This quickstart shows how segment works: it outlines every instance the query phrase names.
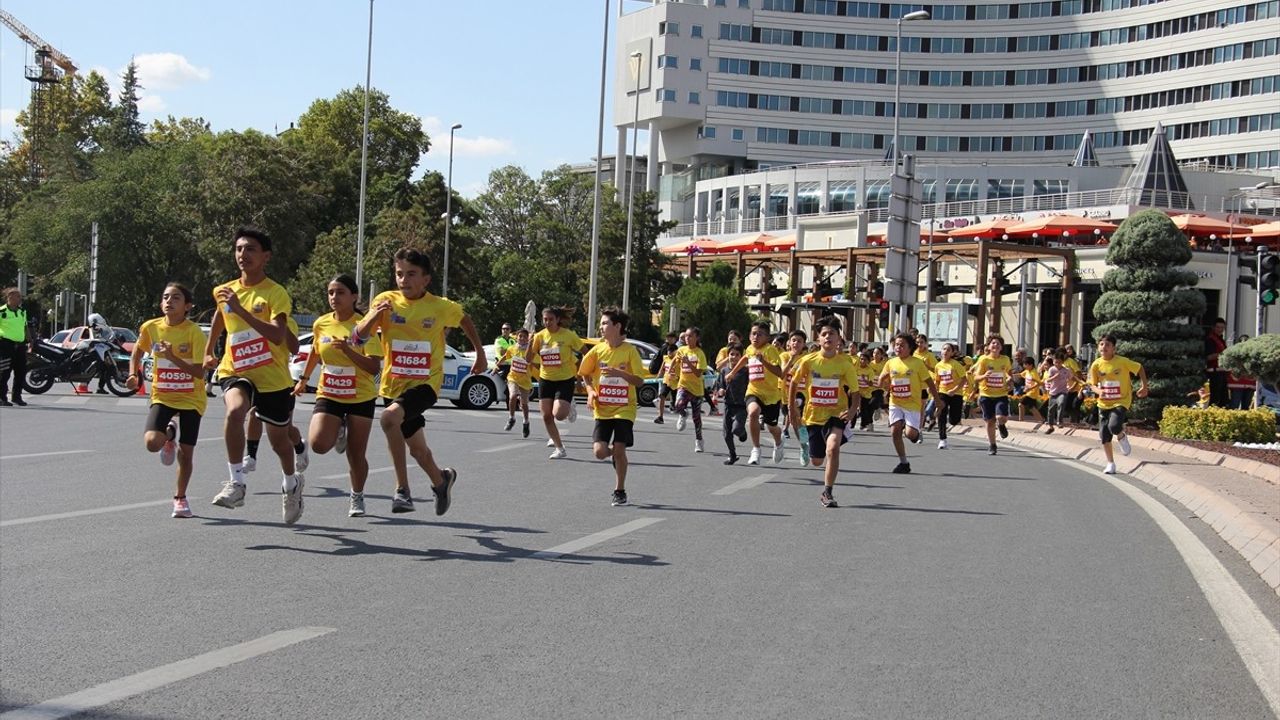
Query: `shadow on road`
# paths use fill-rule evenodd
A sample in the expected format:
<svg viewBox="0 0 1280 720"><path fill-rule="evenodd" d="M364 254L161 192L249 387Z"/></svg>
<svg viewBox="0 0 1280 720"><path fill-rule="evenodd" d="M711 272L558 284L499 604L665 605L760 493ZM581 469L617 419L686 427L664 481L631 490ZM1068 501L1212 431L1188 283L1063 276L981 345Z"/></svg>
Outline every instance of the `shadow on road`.
<svg viewBox="0 0 1280 720"><path fill-rule="evenodd" d="M925 508L893 505L893 504L878 503L875 504L849 505L844 507L874 510L884 510L928 513L953 514L983 516L1004 516L1005 513L993 512L935 508Z"/></svg>
<svg viewBox="0 0 1280 720"><path fill-rule="evenodd" d="M651 503L632 503L633 507L647 510L714 514L738 516L777 517L791 517L791 515L783 513L774 513L751 511L743 511L706 508L693 508Z"/></svg>

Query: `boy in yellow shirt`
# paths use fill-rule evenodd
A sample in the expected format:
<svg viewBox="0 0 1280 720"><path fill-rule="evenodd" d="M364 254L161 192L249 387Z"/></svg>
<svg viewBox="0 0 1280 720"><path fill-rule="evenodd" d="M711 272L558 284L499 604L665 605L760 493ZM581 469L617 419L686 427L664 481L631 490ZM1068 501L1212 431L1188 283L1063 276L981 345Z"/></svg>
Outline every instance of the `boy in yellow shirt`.
<svg viewBox="0 0 1280 720"><path fill-rule="evenodd" d="M629 504L625 486L628 463L626 448L633 445L637 400L636 388L643 384L644 366L635 346L624 340L629 317L619 309L611 307L601 311L600 330L602 342L598 343L583 357L579 370L588 396L587 403L595 419L593 434L593 448L596 459L611 458L615 473L615 488L611 498L614 507Z"/></svg>
<svg viewBox="0 0 1280 720"><path fill-rule="evenodd" d="M939 434L938 449L948 449L947 438L948 427L959 425L962 419L964 403L964 389L968 382L968 377L965 365L959 358L959 349L955 343L944 343L942 353L942 359L933 367L933 375L938 391L938 398L935 404L936 418Z"/></svg>
<svg viewBox="0 0 1280 720"><path fill-rule="evenodd" d="M1006 426L1009 414L1008 392L1012 376L1012 360L1003 354L1003 338L998 335L990 335L986 344L986 353L976 361L971 371L979 392L979 405L986 425L990 456L997 454L996 436L997 426L1001 438L1007 438L1008 431Z"/></svg>
<svg viewBox="0 0 1280 720"><path fill-rule="evenodd" d="M529 400L532 388L531 369L537 358L535 357L532 364L528 357L529 353L530 331L523 327L516 332L514 343L503 352L501 363L507 365L508 405L509 416L504 430L510 431L515 424L515 411L517 403L523 412L522 438L530 435L529 420Z"/></svg>
<svg viewBox="0 0 1280 720"><path fill-rule="evenodd" d="M892 433L892 441L900 462L891 472L898 474L908 474L912 471L906 455L904 436L914 444L921 442L923 391L927 388L930 396L936 399L937 392L931 376L923 361L913 356L914 339L909 333L900 333L894 337L893 346L895 356L886 362L878 383L885 391L889 398L889 421Z"/></svg>
<svg viewBox="0 0 1280 720"><path fill-rule="evenodd" d="M1116 341L1113 335L1105 335L1098 340L1099 357L1089 367L1088 382L1098 396L1100 438L1107 462L1103 473L1114 474L1116 470L1111 440L1115 438L1123 455L1129 455L1132 449L1124 430L1128 412L1135 394L1132 388L1131 376L1138 375L1140 384L1135 397L1144 398L1148 396L1148 383L1145 371L1141 364L1116 354Z"/></svg>
<svg viewBox="0 0 1280 720"><path fill-rule="evenodd" d="M751 345L747 347L741 357L729 370L725 381L731 381L735 375L745 367L748 374L747 399L748 429L752 447L747 465L758 465L760 460L760 447L761 425L767 426L773 439L772 459L776 465L783 460L782 432L778 427L783 398L780 390L783 374L783 361L777 348L772 344L769 325L766 321L753 322L750 334Z"/></svg>
<svg viewBox="0 0 1280 720"><path fill-rule="evenodd" d="M861 398L858 389L858 371L851 356L841 351L841 326L838 318L828 315L814 323L820 350L802 356L795 365L787 391L788 398L803 391L805 400L801 421L807 433L808 454L813 467L824 466L824 488L820 496L821 506L830 508L839 507L832 494L839 467L840 446L847 441L845 431L852 418L856 416Z"/></svg>
<svg viewBox="0 0 1280 720"><path fill-rule="evenodd" d="M661 351L665 354L658 374L659 380L658 411L654 424L665 424L665 411L668 400L674 405L676 397L676 390L678 383L678 368L674 361L675 355L679 347L677 333L667 333L666 341Z"/></svg>

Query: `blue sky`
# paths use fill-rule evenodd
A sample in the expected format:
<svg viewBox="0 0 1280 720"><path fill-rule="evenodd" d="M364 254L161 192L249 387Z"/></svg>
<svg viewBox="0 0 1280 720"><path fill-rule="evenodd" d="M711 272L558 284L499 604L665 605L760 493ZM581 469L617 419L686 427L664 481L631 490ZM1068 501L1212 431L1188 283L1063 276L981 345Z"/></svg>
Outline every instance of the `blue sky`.
<svg viewBox="0 0 1280 720"><path fill-rule="evenodd" d="M598 0L517 1L374 0L373 85L388 93L395 108L421 116L434 144L419 168L446 170L449 125L460 122L454 153L454 186L468 198L483 190L490 169L514 163L534 175L565 162L587 162L595 155L603 7ZM96 68L117 86L121 70L136 56L144 86L143 121L172 115L205 117L215 129L286 129L316 98L331 97L342 89L364 85L368 8L367 0L229 0L190 2L183 0L121 0L109 3L78 0L0 0L0 6L74 61L83 72ZM31 57L29 48L6 28L0 28L0 138L13 139L15 112L27 105L30 88L21 68ZM605 153L611 154L617 139L606 112ZM612 43L617 7L615 0L609 24Z"/></svg>

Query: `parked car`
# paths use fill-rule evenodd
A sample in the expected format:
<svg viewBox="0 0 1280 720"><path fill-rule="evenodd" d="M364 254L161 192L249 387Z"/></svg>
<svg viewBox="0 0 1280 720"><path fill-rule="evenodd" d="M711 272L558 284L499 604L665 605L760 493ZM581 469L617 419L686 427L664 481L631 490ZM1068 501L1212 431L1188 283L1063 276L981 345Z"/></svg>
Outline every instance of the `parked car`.
<svg viewBox="0 0 1280 720"><path fill-rule="evenodd" d="M49 342L64 348L74 348L82 342L91 339L89 326L77 326L59 332L50 338ZM135 331L127 328L119 327L113 327L115 339L131 354L138 338Z"/></svg>

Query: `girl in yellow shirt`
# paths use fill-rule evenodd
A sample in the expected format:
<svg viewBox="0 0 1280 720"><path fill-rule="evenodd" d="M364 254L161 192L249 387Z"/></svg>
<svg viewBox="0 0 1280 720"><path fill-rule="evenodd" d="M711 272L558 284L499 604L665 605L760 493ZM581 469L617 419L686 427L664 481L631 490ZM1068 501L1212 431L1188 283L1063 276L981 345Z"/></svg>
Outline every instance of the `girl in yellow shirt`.
<svg viewBox="0 0 1280 720"><path fill-rule="evenodd" d="M700 328L690 327L685 332L686 345L677 350L675 362L680 372L676 403L673 408L677 415L676 430L682 432L686 426L687 407L692 415L695 432L694 453L703 453L703 443L701 405L705 389L703 374L707 367L706 355L700 346Z"/></svg>
<svg viewBox="0 0 1280 720"><path fill-rule="evenodd" d="M548 459L560 459L568 457L555 421L576 422L577 414L574 398L578 366L575 352L581 349L584 343L572 330L563 325L572 319L570 310L563 307L546 307L542 313L543 329L533 336L527 358L531 361L537 356L539 366L539 392L541 416L548 436L548 446L554 448Z"/></svg>
<svg viewBox="0 0 1280 720"><path fill-rule="evenodd" d="M986 354L980 357L971 369L979 392L979 403L983 418L986 423L990 455L997 455L996 436L997 428L1001 438L1007 438L1008 431L1006 426L1009 414L1008 391L1011 381L1012 360L1003 354L1003 338L998 335L991 335L986 342Z"/></svg>
<svg viewBox="0 0 1280 720"><path fill-rule="evenodd" d="M942 351L942 359L934 366L933 375L938 391L938 398L935 404L936 420L939 431L939 449L947 449L947 436L948 426L958 426L962 419L964 404L964 390L969 381L965 365L959 358L959 349L955 343L944 343Z"/></svg>
<svg viewBox="0 0 1280 720"><path fill-rule="evenodd" d="M530 435L529 420L529 399L532 387L532 369L536 366L537 358L529 359L530 331L522 327L517 331L514 344L505 351L500 362L508 366L507 382L508 388L508 407L509 417L505 427L507 431L513 429L515 418L515 410L517 402L523 413L522 436L526 438Z"/></svg>
<svg viewBox="0 0 1280 720"><path fill-rule="evenodd" d="M612 498L612 506L622 506L628 503L625 485L628 463L625 449L633 445L637 398L636 388L644 383L644 365L635 347L624 340L629 317L619 309L611 307L601 311L600 331L602 342L598 343L585 355L579 368L588 396L588 406L592 409L595 420L593 435L593 451L597 459L611 458L615 473L615 488Z"/></svg>

